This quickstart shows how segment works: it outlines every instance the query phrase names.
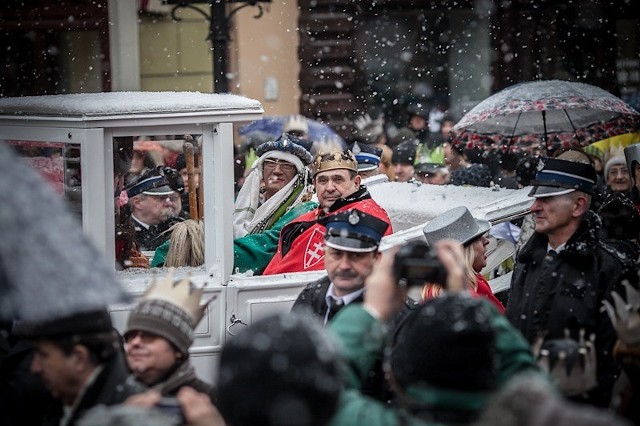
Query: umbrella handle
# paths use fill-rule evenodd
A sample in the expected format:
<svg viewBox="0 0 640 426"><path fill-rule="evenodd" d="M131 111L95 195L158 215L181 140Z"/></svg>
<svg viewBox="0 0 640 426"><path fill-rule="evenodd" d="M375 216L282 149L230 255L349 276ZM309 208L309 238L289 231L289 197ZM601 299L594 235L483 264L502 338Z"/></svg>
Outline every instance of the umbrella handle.
<svg viewBox="0 0 640 426"><path fill-rule="evenodd" d="M183 146L183 152L185 157L185 161L187 170L188 187L189 203L189 209L190 217L194 219L194 220L198 218L198 209L195 185L194 178L194 148L192 142L185 142Z"/></svg>

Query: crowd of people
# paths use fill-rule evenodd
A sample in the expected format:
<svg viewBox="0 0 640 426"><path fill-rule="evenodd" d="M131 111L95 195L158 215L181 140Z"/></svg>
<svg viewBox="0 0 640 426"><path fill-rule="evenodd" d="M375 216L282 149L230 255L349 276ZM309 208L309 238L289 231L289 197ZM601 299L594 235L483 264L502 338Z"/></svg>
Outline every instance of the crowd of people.
<svg viewBox="0 0 640 426"><path fill-rule="evenodd" d="M363 117L355 122L351 145L312 142L300 118L296 116L276 139L250 134L236 157L239 173L233 220L235 271L269 275L291 272L326 271L324 277L305 286L290 311L250 325L223 346L217 380L197 376L188 352L207 303L189 278L174 279L173 271L149 287L130 315L122 337L116 332L106 311L85 312L46 322L18 322L3 327L6 346L0 366L4 381L2 395L16 402L2 409L3 424L20 424L93 425L98 420L146 410L165 410L169 423L197 425L446 425L496 424L511 419L514 424L636 424L640 422L638 353L637 305L630 301L639 284L640 189L640 144L628 146L622 154L606 158L578 149L551 156L506 154L498 159L457 146L440 133L430 132L424 108L411 108L407 126L388 138L381 118ZM431 220L423 229L424 241L380 252L381 238L394 232L388 213L371 197L367 187L384 181L482 186L531 187L531 215L523 223L507 300L496 298L481 271L486 267L489 221L474 218L466 207L456 207ZM200 184L185 158L176 157L172 167L141 162L122 172L118 206L122 209L120 259L122 268L146 266L142 252L155 251L151 266L167 265L177 224L191 220L186 194ZM442 115L442 131L450 116ZM42 402L30 408L30 399Z"/></svg>

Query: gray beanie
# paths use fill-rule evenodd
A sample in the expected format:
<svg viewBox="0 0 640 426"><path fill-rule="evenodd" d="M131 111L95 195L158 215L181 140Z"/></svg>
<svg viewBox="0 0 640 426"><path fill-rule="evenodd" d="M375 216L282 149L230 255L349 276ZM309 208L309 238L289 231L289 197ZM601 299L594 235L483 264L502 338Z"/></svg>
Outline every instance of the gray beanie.
<svg viewBox="0 0 640 426"><path fill-rule="evenodd" d="M194 330L196 325L192 317L183 310L173 303L160 299L149 299L142 300L130 314L125 335L132 331L143 331L155 334L166 339L178 348L180 352L186 355L194 339Z"/></svg>
<svg viewBox="0 0 640 426"><path fill-rule="evenodd" d="M617 165L622 165L626 166L627 165L626 160L624 155L619 155L621 156L616 156L609 159L606 163L604 169L604 174L605 180L608 175L608 173L612 166Z"/></svg>

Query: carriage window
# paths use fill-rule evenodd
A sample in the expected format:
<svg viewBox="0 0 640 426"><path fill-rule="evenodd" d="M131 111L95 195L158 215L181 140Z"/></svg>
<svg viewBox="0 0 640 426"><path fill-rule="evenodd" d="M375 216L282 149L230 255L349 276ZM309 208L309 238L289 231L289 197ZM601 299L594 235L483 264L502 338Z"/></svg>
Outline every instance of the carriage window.
<svg viewBox="0 0 640 426"><path fill-rule="evenodd" d="M202 176L201 135L172 135L168 136L114 137L114 168L116 193L115 218L116 257L122 268L173 266L201 266L204 262L204 228L202 219L204 212Z"/></svg>
<svg viewBox="0 0 640 426"><path fill-rule="evenodd" d="M21 158L24 164L35 169L54 191L64 198L73 212L81 221L82 215L82 186L80 156L80 144L32 141L13 141L4 141L12 146Z"/></svg>

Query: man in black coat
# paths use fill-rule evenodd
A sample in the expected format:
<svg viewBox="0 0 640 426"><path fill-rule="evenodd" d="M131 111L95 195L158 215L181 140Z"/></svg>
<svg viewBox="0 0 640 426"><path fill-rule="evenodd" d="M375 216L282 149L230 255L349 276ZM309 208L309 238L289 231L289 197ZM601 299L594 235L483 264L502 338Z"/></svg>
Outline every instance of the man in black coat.
<svg viewBox="0 0 640 426"><path fill-rule="evenodd" d="M320 222L327 227L324 240L325 246L325 268L328 275L315 282L308 284L302 291L293 306L292 311L297 312L309 312L325 325L341 308L350 303L363 302L364 280L371 272L374 265L380 257L378 246L383 235L388 227L387 223L373 216L356 209L346 211L327 217Z"/></svg>
<svg viewBox="0 0 640 426"><path fill-rule="evenodd" d="M602 306L605 299L610 299L612 290L621 291L620 284L624 278L633 283L638 282L631 272L631 265L599 239L600 219L589 209L596 177L595 169L589 164L548 158L542 160L542 167L532 182L534 188L529 195L536 198L531 208L535 221L535 233L519 253L512 279L511 290L506 311L507 317L532 345L542 345L538 358L550 357L545 361L552 373L565 368L571 374L553 375L562 379L557 385L564 393L576 400L602 406L608 406L618 368L612 356L616 333Z"/></svg>
<svg viewBox="0 0 640 426"><path fill-rule="evenodd" d="M105 309L75 314L46 322L17 324L14 333L33 340L35 352L30 366L31 372L40 376L54 400L46 410L43 425L66 426L74 425L91 408L98 405L113 405L121 403L131 395L141 392L145 389L126 379L129 375L124 358L119 336L112 326L109 314Z"/></svg>

